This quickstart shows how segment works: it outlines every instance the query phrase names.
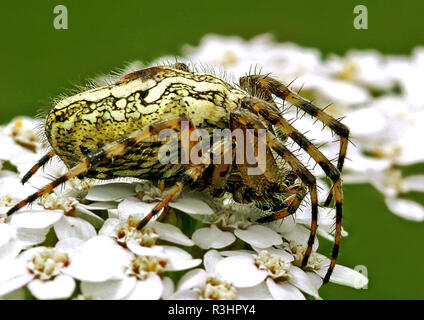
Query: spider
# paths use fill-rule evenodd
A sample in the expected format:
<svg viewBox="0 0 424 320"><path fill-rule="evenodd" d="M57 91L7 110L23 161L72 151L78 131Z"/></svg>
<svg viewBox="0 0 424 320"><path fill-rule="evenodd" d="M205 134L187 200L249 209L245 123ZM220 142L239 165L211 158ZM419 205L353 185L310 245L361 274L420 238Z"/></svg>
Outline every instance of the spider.
<svg viewBox="0 0 424 320"><path fill-rule="evenodd" d="M231 85L214 74L192 72L186 64L177 63L167 66L155 66L127 74L115 83L83 92L60 101L48 114L45 124L45 133L52 150L38 161L22 179L23 184L53 156L58 155L69 169L65 174L18 203L8 211L9 215L40 197L75 176L102 179L110 179L118 177L133 177L156 181L162 189L166 185L170 187L166 195L138 225L140 230L187 186L205 191L218 198L225 193L231 193L236 202L251 203L269 213L258 219L258 223L271 222L294 214L305 197L309 192L312 219L307 247L302 262L302 268L307 265L317 231L318 203L316 178L285 145L288 138L308 153L332 181L332 187L325 204L329 204L333 195L335 199L336 222L335 237L331 261L323 282L327 283L336 264L341 236L342 220L342 186L340 176L347 150L349 131L347 127L269 75L254 74L241 77L239 86ZM194 136L199 128L210 131L216 128L246 131L250 129L266 129L266 168L260 175L248 175L249 164L234 162L234 152L230 163L216 163L208 162L180 164L171 163L163 164L158 158L159 149L164 144L156 139L163 129L176 129L182 137L184 120L189 124L186 130ZM318 149L285 118L273 98L279 97L320 121L341 138L337 167L333 165ZM211 148L217 153L226 151L215 144ZM258 144L258 135L254 136L247 143ZM194 148L191 142L187 148Z"/></svg>

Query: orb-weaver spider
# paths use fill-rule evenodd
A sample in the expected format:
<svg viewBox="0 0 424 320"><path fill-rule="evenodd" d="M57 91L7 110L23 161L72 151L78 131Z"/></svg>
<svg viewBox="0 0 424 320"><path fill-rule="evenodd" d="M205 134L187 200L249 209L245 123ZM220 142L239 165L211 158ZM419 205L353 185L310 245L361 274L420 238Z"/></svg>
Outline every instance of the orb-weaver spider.
<svg viewBox="0 0 424 320"><path fill-rule="evenodd" d="M342 227L342 188L340 176L347 149L349 132L347 127L291 90L280 82L266 75L251 75L240 78L240 87L233 86L213 74L191 72L185 64L177 63L170 66L152 67L128 74L115 83L83 92L59 102L50 112L46 119L45 132L52 150L37 163L23 178L24 183L54 155L59 156L69 169L67 173L9 209L8 215L40 197L74 176L104 179L127 176L157 181L161 185L171 185L170 189L162 201L139 223L138 228L142 228L188 185L210 192L216 198L229 191L237 202L254 202L257 207L272 213L259 219L259 223L274 221L294 214L309 190L312 220L309 239L302 263L303 268L307 265L317 231L318 203L316 178L306 167L285 145L287 137L309 154L332 181L332 188L325 204L329 204L334 194L336 213L336 230L331 262L323 282L328 282L337 260ZM163 164L158 157L159 148L164 144L157 141L157 135L164 129L175 129L181 132L183 121L187 121L189 134L195 135L198 127L209 131L215 128L236 130L266 129L266 168L262 174L252 176L247 173L249 165L245 163L213 163ZM341 138L337 168L324 156L318 148L285 119L274 101L273 96L283 99L320 121ZM276 159L277 154L290 169L283 167ZM212 145L213 152L223 152L220 146ZM259 139L256 135L250 143L257 144ZM194 148L192 143L187 148Z"/></svg>

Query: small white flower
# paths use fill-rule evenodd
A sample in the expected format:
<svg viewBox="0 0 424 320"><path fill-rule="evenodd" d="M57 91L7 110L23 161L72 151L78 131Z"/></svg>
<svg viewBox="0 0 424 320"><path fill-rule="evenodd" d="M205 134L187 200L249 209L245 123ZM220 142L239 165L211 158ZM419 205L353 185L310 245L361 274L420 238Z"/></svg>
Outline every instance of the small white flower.
<svg viewBox="0 0 424 320"><path fill-rule="evenodd" d="M233 233L226 231L221 231L215 224L211 224L209 228L201 228L196 230L192 235L192 239L196 245L203 249L211 249L209 248L219 249L223 248L233 243L236 239Z"/></svg>
<svg viewBox="0 0 424 320"><path fill-rule="evenodd" d="M3 260L0 265L1 274L0 287L0 296L26 285L33 295L38 299L60 299L69 298L72 294L75 288L75 280L64 272L70 264L69 256L67 252L53 248L37 247L23 252L17 259Z"/></svg>
<svg viewBox="0 0 424 320"><path fill-rule="evenodd" d="M226 300L249 299L271 299L270 295L262 285L254 286L250 288L238 288L231 282L224 280L217 272L216 268L219 262L223 260L223 258L216 250L209 250L204 256L204 262L205 269L195 269L188 272L181 278L178 284L177 289L169 298L173 300L188 299L213 300Z"/></svg>
<svg viewBox="0 0 424 320"><path fill-rule="evenodd" d="M249 287L258 285L265 281L271 294L278 292L278 298L282 298L282 290L286 290L286 299L293 299L297 297L304 299L305 297L301 295L299 289L304 292L313 296L319 299L318 289L303 270L293 265L292 266L293 257L285 251L280 249L273 249L272 251L262 250L256 253L238 255L235 253L219 262L216 268L219 275L228 281L232 281L236 287ZM283 287L278 285L283 284Z"/></svg>
<svg viewBox="0 0 424 320"><path fill-rule="evenodd" d="M170 246L153 246L149 248L140 246L135 240L131 240L128 244L128 248L134 253L127 252L128 256L125 259L125 263L121 265L122 272L118 278L110 279L103 281L86 280L82 282L82 289L84 298L101 299L143 299L155 300L170 295L173 290L173 284L171 280L163 275L165 271L176 271L189 269L201 264L201 259L192 259L191 255L181 249Z"/></svg>
<svg viewBox="0 0 424 320"><path fill-rule="evenodd" d="M21 185L18 175L9 171L3 171L0 175L0 214L5 214L13 205L24 197L36 192L35 188L28 185Z"/></svg>
<svg viewBox="0 0 424 320"><path fill-rule="evenodd" d="M192 236L193 241L200 247L204 249L212 248L217 249L223 248L233 243L237 238L253 246L264 248L274 245L278 245L282 243L281 236L273 230L266 226L255 224L252 222L259 217L260 211L250 206L245 206L237 204L231 201L223 200L210 200L215 212L213 215L202 216L197 218L211 225L205 228L201 228L195 231Z"/></svg>
<svg viewBox="0 0 424 320"><path fill-rule="evenodd" d="M77 279L84 281L97 282L102 282L117 279L122 279L124 276L124 266L128 264L131 259L131 253L117 244L112 238L100 235L90 239L81 245L79 249L73 252L72 258L72 262L67 269L66 273Z"/></svg>
<svg viewBox="0 0 424 320"><path fill-rule="evenodd" d="M159 238L168 241L186 246L192 246L193 242L176 227L172 225L156 221L152 221L146 226L140 230L137 229L138 224L154 207L158 203L148 203L142 202L138 199L133 197L129 197L119 204L118 209L118 218L108 218L99 232L102 235L107 235L116 238L119 243L127 244L129 240L135 240L142 246L153 246Z"/></svg>
<svg viewBox="0 0 424 320"><path fill-rule="evenodd" d="M343 58L333 55L325 62L325 66L330 74L339 79L345 81L362 86L369 87L374 89L389 90L394 86L394 79L388 74L384 57L379 52L371 50L365 51L351 50Z"/></svg>
<svg viewBox="0 0 424 320"><path fill-rule="evenodd" d="M19 117L11 121L9 125L0 127L0 144L2 147L0 153L0 159L12 161L13 165L16 158L22 158L26 156L30 156L38 151L42 149L39 136L36 129L42 122L26 117Z"/></svg>
<svg viewBox="0 0 424 320"><path fill-rule="evenodd" d="M424 95L422 88L419 84L423 82L424 60L423 58L424 54L424 47L417 47L413 52L412 57L398 56L390 56L387 58L386 73L392 78L400 84L401 90L406 101L414 108L422 110L423 107Z"/></svg>

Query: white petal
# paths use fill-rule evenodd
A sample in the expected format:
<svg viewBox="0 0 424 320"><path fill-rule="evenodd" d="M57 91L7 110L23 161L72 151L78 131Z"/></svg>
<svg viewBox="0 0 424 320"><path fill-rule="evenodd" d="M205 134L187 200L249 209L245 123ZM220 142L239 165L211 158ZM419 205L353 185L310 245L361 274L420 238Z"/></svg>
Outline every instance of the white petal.
<svg viewBox="0 0 424 320"><path fill-rule="evenodd" d="M323 284L323 280L319 275L314 272L309 271L305 273L308 275L308 276L310 280L316 289L319 290L319 289L322 285Z"/></svg>
<svg viewBox="0 0 424 320"><path fill-rule="evenodd" d="M334 242L334 236L333 236L328 232L331 230L326 230L326 228L324 228L318 227L317 230L317 234L322 237L332 242Z"/></svg>
<svg viewBox="0 0 424 320"><path fill-rule="evenodd" d="M64 299L69 298L72 294L75 288L75 282L73 278L69 276L65 275L59 275L51 281L44 281L35 279L28 284L28 288L34 296L38 299Z"/></svg>
<svg viewBox="0 0 424 320"><path fill-rule="evenodd" d="M253 246L260 248L267 248L276 245L282 244L282 240L281 236L271 229L264 226L252 225L247 230L243 230L237 229L234 232L237 237Z"/></svg>
<svg viewBox="0 0 424 320"><path fill-rule="evenodd" d="M346 162L346 168L349 169L349 174L344 174L342 179L349 183L353 183L370 182L370 176L368 175L368 171L381 171L386 169L390 167L391 163L389 159L384 158L380 159L373 158L366 156L359 152L354 152L355 148L351 148L352 152L351 150L349 157L352 161ZM353 142L356 143L360 142Z"/></svg>
<svg viewBox="0 0 424 320"><path fill-rule="evenodd" d="M330 278L330 282L336 283L342 285L349 286L358 289L365 288L368 283L368 279L364 275L359 272L341 265L336 265ZM324 277L328 268L329 267L324 267L319 270L315 271L315 272L322 277Z"/></svg>
<svg viewBox="0 0 424 320"><path fill-rule="evenodd" d="M175 271L189 269L197 266L202 263L202 259L193 259L189 253L182 249L176 247L170 246L162 246L163 249L166 256L169 260L165 270L170 271Z"/></svg>
<svg viewBox="0 0 424 320"><path fill-rule="evenodd" d="M93 299L112 300L116 300L121 299L128 295L135 287L137 281L135 277L127 277L121 280L111 280L103 282L91 282L81 281L81 290L84 295Z"/></svg>
<svg viewBox="0 0 424 320"><path fill-rule="evenodd" d="M414 176L409 176L404 178L403 181L403 188L404 192L413 191L417 191L424 192L424 175L412 175Z"/></svg>
<svg viewBox="0 0 424 320"><path fill-rule="evenodd" d="M225 231L225 232L222 231L214 225L212 225L208 228L201 228L197 230L193 233L192 238L195 244L201 248L206 250L212 248L220 249L225 247L233 243L236 239L233 233Z"/></svg>
<svg viewBox="0 0 424 320"><path fill-rule="evenodd" d="M175 292L175 293L168 297L169 300L197 300L199 299L199 295L196 291L188 289L189 290L183 290Z"/></svg>
<svg viewBox="0 0 424 320"><path fill-rule="evenodd" d="M106 247L121 248L120 246L116 244L115 240L110 237L104 236L97 236L90 239L84 243L84 249L87 250L91 250L95 251L99 247Z"/></svg>
<svg viewBox="0 0 424 320"><path fill-rule="evenodd" d="M184 195L184 196L178 199L174 202L169 203L169 206L189 214L193 214L210 215L214 213L214 211L203 201L193 197L193 196L188 195Z"/></svg>
<svg viewBox="0 0 424 320"><path fill-rule="evenodd" d="M316 286L311 280L309 276L301 269L295 266L291 266L290 270L290 274L289 281L290 283L298 288L302 291L308 294L313 296L317 299L321 299L317 290Z"/></svg>
<svg viewBox="0 0 424 320"><path fill-rule="evenodd" d="M12 237L14 233L14 228L9 224L4 223L0 223L0 247L7 243Z"/></svg>
<svg viewBox="0 0 424 320"><path fill-rule="evenodd" d="M210 274L216 273L215 272L216 266L218 262L222 260L223 258L218 251L214 250L210 250L204 254L204 259L203 263L205 267L205 270Z"/></svg>
<svg viewBox="0 0 424 320"><path fill-rule="evenodd" d="M81 218L77 218L64 216L64 217L54 224L54 229L57 236L60 241L67 238L75 238L83 240L87 240L97 235L95 228L89 223Z"/></svg>
<svg viewBox="0 0 424 320"><path fill-rule="evenodd" d="M266 281L266 283L271 294L275 300L304 300L306 299L299 289L287 282L281 282L277 284L272 279L268 278Z"/></svg>
<svg viewBox="0 0 424 320"><path fill-rule="evenodd" d="M180 259L181 260L172 260L171 259L170 264L167 265L166 270L171 271L177 271L189 269L193 268L201 264L203 260L199 259L192 259L188 260L184 259Z"/></svg>
<svg viewBox="0 0 424 320"><path fill-rule="evenodd" d="M75 216L83 219L91 223L95 226L100 228L102 225L104 221L101 217L87 209L86 207L79 203L78 202L75 206L76 211Z"/></svg>
<svg viewBox="0 0 424 320"><path fill-rule="evenodd" d="M164 277L162 281L163 287L162 299L168 299L174 292L174 284L172 280L168 277Z"/></svg>
<svg viewBox="0 0 424 320"><path fill-rule="evenodd" d="M33 279L33 276L29 274L22 274L20 275L15 277L3 283L0 283L0 297L5 294L7 294L17 289L22 287Z"/></svg>
<svg viewBox="0 0 424 320"><path fill-rule="evenodd" d="M227 257L236 256L245 256L251 258L253 254L257 253L256 252L252 250L229 250L225 251L220 251L219 253L223 256Z"/></svg>
<svg viewBox="0 0 424 320"><path fill-rule="evenodd" d="M26 262L21 259L15 259L11 260L7 259L0 262L0 297L15 290L22 287L33 279L33 275L28 272L26 266Z"/></svg>
<svg viewBox="0 0 424 320"><path fill-rule="evenodd" d="M351 128L352 135L357 136L365 136L369 137L385 129L387 125L387 120L385 116L380 111L375 108L371 107L366 107L354 111L347 116L344 123Z"/></svg>
<svg viewBox="0 0 424 320"><path fill-rule="evenodd" d="M386 204L390 211L398 215L403 218L416 221L424 221L424 207L418 203L410 200L405 199L393 198L386 198L385 200Z"/></svg>
<svg viewBox="0 0 424 320"><path fill-rule="evenodd" d="M64 214L62 210L46 210L42 211L31 211L19 212L12 215L11 221L11 225L17 228L21 228L40 229L48 227L52 225L60 219Z"/></svg>
<svg viewBox="0 0 424 320"><path fill-rule="evenodd" d="M86 197L87 200L98 201L112 201L122 199L128 196L131 196L135 194L135 187L133 184L125 183L107 183L109 184L99 185L90 188Z"/></svg>
<svg viewBox="0 0 424 320"><path fill-rule="evenodd" d="M269 290L265 282L261 282L261 283L257 285L252 287L242 288L237 288L237 294L240 299L245 300L272 300L273 298L271 295Z"/></svg>
<svg viewBox="0 0 424 320"><path fill-rule="evenodd" d="M319 208L318 223L320 226L324 225L333 226L335 222L335 211L331 208ZM312 217L311 214L311 208L308 204L306 206L296 212L296 223L307 224L305 225L310 226Z"/></svg>
<svg viewBox="0 0 424 320"><path fill-rule="evenodd" d="M8 259L11 259L16 258L21 251L24 247L25 245L24 243L20 241L13 240L0 247L0 261Z"/></svg>
<svg viewBox="0 0 424 320"><path fill-rule="evenodd" d="M26 246L29 246L38 244L43 242L46 238L46 236L50 229L50 227L46 227L48 228L33 229L27 228L18 228L16 231L16 239L21 242Z"/></svg>
<svg viewBox="0 0 424 320"><path fill-rule="evenodd" d="M67 239L60 240L56 243L55 248L56 249L62 252L65 252L72 255L77 253L81 251L81 248L85 241L75 238L65 238Z"/></svg>
<svg viewBox="0 0 424 320"><path fill-rule="evenodd" d="M0 142L2 147L0 151L0 159L9 160L16 157L17 156L30 155L31 153L26 151L26 150L19 145L15 143L12 137L1 135L0 138Z"/></svg>
<svg viewBox="0 0 424 320"><path fill-rule="evenodd" d="M150 203L143 202L137 198L133 197L128 197L118 205L119 219L125 221L131 216L136 217L139 219L143 218L152 211L152 209L156 206L158 202L154 202Z"/></svg>
<svg viewBox="0 0 424 320"><path fill-rule="evenodd" d="M266 270L260 270L254 265L254 261L253 257L239 256L234 256L232 257L225 258L218 262L216 266L216 270L217 274L227 281L231 283L237 287L247 287L256 286L266 278L267 274Z"/></svg>
<svg viewBox="0 0 424 320"><path fill-rule="evenodd" d="M205 270L201 269L193 269L184 274L179 281L177 288L177 292L187 290L196 287L200 285L205 281L208 276L208 275Z"/></svg>
<svg viewBox="0 0 424 320"><path fill-rule="evenodd" d="M112 218L108 218L104 223L102 227L99 231L99 235L109 236L112 237L116 236L116 230L119 225L120 225L121 221L118 219Z"/></svg>
<svg viewBox="0 0 424 320"><path fill-rule="evenodd" d="M160 257L168 259L168 262L166 266L166 271L176 271L188 269L198 266L203 261L200 259L193 259L189 253L182 249L177 247L169 246L161 246L145 247L141 246L134 240L130 240L127 244L129 250L131 250L134 254L138 255L147 256L153 256Z"/></svg>
<svg viewBox="0 0 424 320"><path fill-rule="evenodd" d="M132 300L158 300L162 296L163 290L163 285L161 280L159 276L155 275L149 275L145 280L141 281L137 281L136 285L134 289L125 299Z"/></svg>
<svg viewBox="0 0 424 320"><path fill-rule="evenodd" d="M22 261L23 261L26 269L26 266L27 262L33 258L35 254L37 254L47 249L43 246L36 246L23 251L18 257L17 260Z"/></svg>
<svg viewBox="0 0 424 320"><path fill-rule="evenodd" d="M289 217L285 219L282 219L266 224L267 226L277 232L282 233L287 233L291 231L295 228L296 224L296 221L290 217Z"/></svg>
<svg viewBox="0 0 424 320"><path fill-rule="evenodd" d="M64 270L64 272L80 280L84 281L99 282L114 279L124 278L124 267L129 264L132 254L117 244L110 238L102 236L97 236L89 240L82 246L81 251L72 257L69 267Z"/></svg>
<svg viewBox="0 0 424 320"><path fill-rule="evenodd" d="M284 238L290 241L294 241L295 243L304 244L306 245L308 241L310 233L310 230L300 225L297 225L295 229L289 233L285 234L284 233ZM315 238L313 249L314 251L318 250L319 242L318 238Z"/></svg>
<svg viewBox="0 0 424 320"><path fill-rule="evenodd" d="M154 221L150 224L162 240L164 240L185 246L193 246L194 242L189 238L178 228L177 227L170 224L158 222L159 221Z"/></svg>
<svg viewBox="0 0 424 320"><path fill-rule="evenodd" d="M162 246L158 246L146 247L140 245L136 240L132 239L125 244L127 244L127 248L132 252L137 255L144 256L153 256L167 258L164 248Z"/></svg>

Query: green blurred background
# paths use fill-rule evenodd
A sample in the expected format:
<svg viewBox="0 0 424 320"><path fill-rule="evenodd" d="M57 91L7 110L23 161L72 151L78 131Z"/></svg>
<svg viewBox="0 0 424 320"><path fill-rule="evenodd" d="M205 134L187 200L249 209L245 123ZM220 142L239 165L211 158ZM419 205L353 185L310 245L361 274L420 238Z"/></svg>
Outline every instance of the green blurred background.
<svg viewBox="0 0 424 320"><path fill-rule="evenodd" d="M278 41L292 41L304 46L319 48L324 54L333 53L343 54L350 48L375 48L384 53L410 54L412 48L424 43L423 0L395 1L380 0L366 1L337 0L303 1L246 1L192 1L62 1L1 1L0 10L1 49L0 54L0 123L5 123L15 116L24 114L35 116L40 109L48 108L52 98L93 76L104 73L136 59L147 62L164 55L179 55L183 44L197 45L204 34L238 35L247 39L262 33L273 33ZM345 215L344 226L351 234L343 240L339 263L351 267L362 265L367 267L370 282L367 290L357 290L330 284L320 290L324 299L424 299L424 251L423 247L424 223L409 222L390 213L385 206L383 197L369 185L347 185L345 189ZM368 7L368 30L357 30L353 28L353 8L360 3ZM57 5L67 5L69 30L54 30L53 25L53 8ZM322 239L320 252L329 253L332 244ZM415 195L416 200L424 203L422 195ZM424 170L413 168L415 172Z"/></svg>

